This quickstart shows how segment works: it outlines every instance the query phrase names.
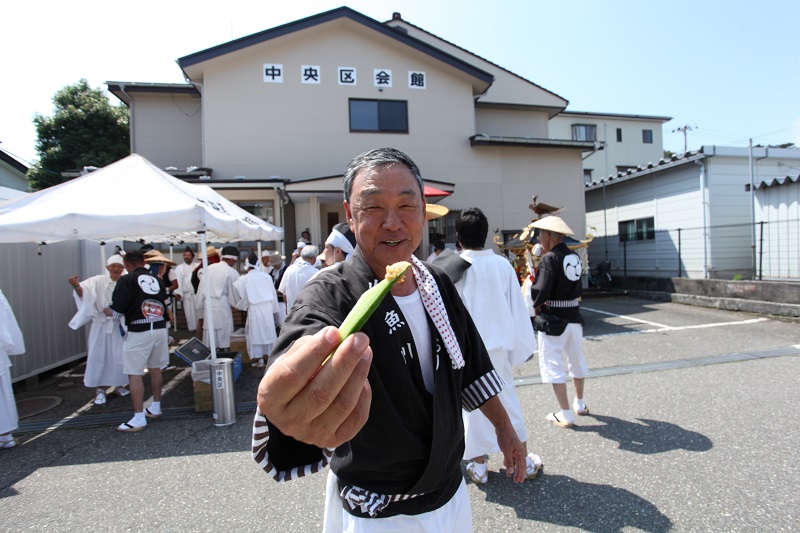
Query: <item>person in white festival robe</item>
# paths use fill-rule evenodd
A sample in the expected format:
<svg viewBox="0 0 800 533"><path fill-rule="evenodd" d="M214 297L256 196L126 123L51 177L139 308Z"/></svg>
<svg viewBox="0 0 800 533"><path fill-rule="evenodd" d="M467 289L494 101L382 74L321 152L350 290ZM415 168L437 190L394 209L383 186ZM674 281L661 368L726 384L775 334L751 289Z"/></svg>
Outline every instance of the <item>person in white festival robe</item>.
<svg viewBox="0 0 800 533"><path fill-rule="evenodd" d="M457 290L469 312L483 340L493 365L505 384L498 396L506 410L519 439L524 443L529 439L514 383L513 368L525 362L536 351L536 341L530 318L524 303L518 279L513 268L505 258L484 247L488 231L488 222L484 214L477 207L463 210L456 224L457 238L463 249L459 257L472 264L455 284ZM499 452L494 426L479 409L463 413L465 432L465 449L463 458L470 461L466 469L473 482L480 484L488 482L488 468L483 456ZM528 453L526 479L533 479L541 469L542 464L538 454Z"/></svg>
<svg viewBox="0 0 800 533"><path fill-rule="evenodd" d="M238 248L231 246L227 246L222 249L220 262L208 266L208 271L203 277L207 276L210 289L210 294L205 292L205 279L201 279L198 289L197 296L201 305L205 307L205 298L210 298L212 316L217 348L226 352L230 347L230 337L233 332L233 317L231 308L236 302L233 286L234 282L240 277L238 272L233 268L239 256ZM209 324L208 316L204 318L203 325L203 344L210 347Z"/></svg>
<svg viewBox="0 0 800 533"><path fill-rule="evenodd" d="M195 309L195 292L191 282L191 278L192 274L199 264L192 250L187 246L183 254L184 262L175 268L178 284L178 288L175 292L176 297L181 301L181 305L185 315L187 324L187 329L191 332L195 332L197 328L197 315Z"/></svg>
<svg viewBox="0 0 800 533"><path fill-rule="evenodd" d="M25 352L23 336L12 310L2 290L0 290L0 449L8 449L15 446L16 442L11 432L18 428L18 412L16 406L10 372L11 363L9 355L19 355Z"/></svg>
<svg viewBox="0 0 800 533"><path fill-rule="evenodd" d="M276 324L280 328L279 317L279 308L277 296L272 277L267 273L256 270L257 257L252 252L244 267L250 271L241 277L233 284L237 299L236 308L247 312L247 318L245 332L248 354L253 361L252 366L260 368L265 367L264 357L269 356L277 336Z"/></svg>
<svg viewBox="0 0 800 533"><path fill-rule="evenodd" d="M278 291L282 293L285 299L287 315L304 284L319 270L313 266L319 253L317 245L306 245L302 249L298 258L292 264L287 267L279 286Z"/></svg>
<svg viewBox="0 0 800 533"><path fill-rule="evenodd" d="M109 387L115 387L115 392L121 396L126 396L130 393L127 388L129 380L123 369L122 357L124 340L124 330L119 320L105 315L103 310L110 305L112 295L118 279L125 273L121 255L112 255L106 262L107 273L93 276L79 283L76 275L68 279L69 284L74 288L73 295L78 311L69 323L70 328L76 330L89 323L89 336L87 344L87 358L84 376L84 386L95 389L94 404L101 405L106 403L106 392Z"/></svg>

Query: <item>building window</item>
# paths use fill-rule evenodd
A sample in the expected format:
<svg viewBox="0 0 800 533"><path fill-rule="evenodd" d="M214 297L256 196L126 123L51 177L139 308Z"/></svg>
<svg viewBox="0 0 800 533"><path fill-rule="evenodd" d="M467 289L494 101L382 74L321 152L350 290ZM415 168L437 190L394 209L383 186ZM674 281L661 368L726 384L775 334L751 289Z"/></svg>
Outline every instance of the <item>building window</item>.
<svg viewBox="0 0 800 533"><path fill-rule="evenodd" d="M584 169L583 173L584 177L584 184L588 184L592 182L592 175L593 169Z"/></svg>
<svg viewBox="0 0 800 533"><path fill-rule="evenodd" d="M596 125L574 124L572 126L572 140L577 141L589 141L593 142L596 141Z"/></svg>
<svg viewBox="0 0 800 533"><path fill-rule="evenodd" d="M622 128L616 128L616 142L622 142Z"/></svg>
<svg viewBox="0 0 800 533"><path fill-rule="evenodd" d="M649 129L643 129L642 132L642 142L646 144L652 144L653 142L653 130Z"/></svg>
<svg viewBox="0 0 800 533"><path fill-rule="evenodd" d="M408 114L406 101L349 99L350 132L377 132L408 133Z"/></svg>
<svg viewBox="0 0 800 533"><path fill-rule="evenodd" d="M651 240L655 239L654 218L652 217L619 222L619 238L620 242L626 241Z"/></svg>

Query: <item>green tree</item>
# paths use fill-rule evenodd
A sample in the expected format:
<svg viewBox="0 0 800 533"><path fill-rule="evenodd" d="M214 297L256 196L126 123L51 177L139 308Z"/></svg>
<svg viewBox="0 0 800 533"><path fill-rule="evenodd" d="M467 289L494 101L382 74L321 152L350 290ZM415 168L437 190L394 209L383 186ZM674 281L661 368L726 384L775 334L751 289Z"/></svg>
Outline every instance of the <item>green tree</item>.
<svg viewBox="0 0 800 533"><path fill-rule="evenodd" d="M125 105L112 106L102 89L92 89L85 78L75 84L67 86L56 92L53 98L54 112L53 117L46 117L37 113L33 119L37 132L36 148L40 160L28 171L28 181L32 190L43 189L69 180L60 174L67 170L81 169L85 166L105 166L130 154L129 141L129 112Z"/></svg>

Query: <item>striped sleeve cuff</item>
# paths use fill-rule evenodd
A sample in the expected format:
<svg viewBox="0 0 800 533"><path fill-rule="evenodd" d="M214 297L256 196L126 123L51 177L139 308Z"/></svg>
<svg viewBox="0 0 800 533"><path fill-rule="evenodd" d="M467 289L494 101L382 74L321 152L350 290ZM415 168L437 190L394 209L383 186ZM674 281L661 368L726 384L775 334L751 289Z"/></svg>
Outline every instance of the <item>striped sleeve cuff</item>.
<svg viewBox="0 0 800 533"><path fill-rule="evenodd" d="M463 409L469 412L477 409L487 401L501 392L504 385L502 378L497 373L495 369L485 374L467 386L462 392L462 405Z"/></svg>
<svg viewBox="0 0 800 533"><path fill-rule="evenodd" d="M252 457L257 463L267 474L280 483L297 479L322 471L329 463L334 451L333 447L321 449L321 458L318 462L306 465L294 467L288 470L280 470L271 462L267 447L269 440L269 428L266 417L257 409L254 421L252 437Z"/></svg>

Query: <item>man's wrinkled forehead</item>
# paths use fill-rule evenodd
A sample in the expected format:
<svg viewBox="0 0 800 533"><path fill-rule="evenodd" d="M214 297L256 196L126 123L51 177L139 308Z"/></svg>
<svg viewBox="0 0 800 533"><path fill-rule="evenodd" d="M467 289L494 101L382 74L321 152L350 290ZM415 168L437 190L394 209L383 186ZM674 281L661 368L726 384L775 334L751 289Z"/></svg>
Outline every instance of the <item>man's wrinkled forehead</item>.
<svg viewBox="0 0 800 533"><path fill-rule="evenodd" d="M362 198L366 198L379 195L385 192L385 184L390 178L384 174L395 168L407 176L408 186L397 193L401 196L406 196L421 197L421 192L416 178L409 168L404 165L397 163L378 165L362 168L355 176L354 183L360 186L359 194Z"/></svg>

